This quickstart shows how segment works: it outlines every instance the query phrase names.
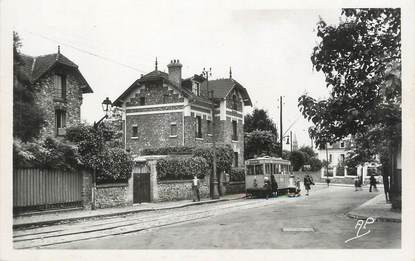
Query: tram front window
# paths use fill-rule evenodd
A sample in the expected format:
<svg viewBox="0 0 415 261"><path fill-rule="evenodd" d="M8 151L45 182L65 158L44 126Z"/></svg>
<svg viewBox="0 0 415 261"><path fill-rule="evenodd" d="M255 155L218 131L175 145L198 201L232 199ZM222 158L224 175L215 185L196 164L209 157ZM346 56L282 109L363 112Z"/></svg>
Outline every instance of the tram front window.
<svg viewBox="0 0 415 261"><path fill-rule="evenodd" d="M247 168L247 175L255 175L254 166L252 165L248 165Z"/></svg>
<svg viewBox="0 0 415 261"><path fill-rule="evenodd" d="M255 175L261 175L265 174L263 172L263 165L255 165Z"/></svg>

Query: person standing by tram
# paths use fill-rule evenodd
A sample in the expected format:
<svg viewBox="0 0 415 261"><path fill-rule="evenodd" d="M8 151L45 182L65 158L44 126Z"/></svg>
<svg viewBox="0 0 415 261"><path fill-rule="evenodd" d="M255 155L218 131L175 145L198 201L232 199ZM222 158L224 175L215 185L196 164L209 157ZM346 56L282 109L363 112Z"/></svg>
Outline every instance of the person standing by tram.
<svg viewBox="0 0 415 261"><path fill-rule="evenodd" d="M310 195L309 194L309 190L311 189L311 185L315 185L312 178L307 174L304 178L304 184L306 191L306 196Z"/></svg>

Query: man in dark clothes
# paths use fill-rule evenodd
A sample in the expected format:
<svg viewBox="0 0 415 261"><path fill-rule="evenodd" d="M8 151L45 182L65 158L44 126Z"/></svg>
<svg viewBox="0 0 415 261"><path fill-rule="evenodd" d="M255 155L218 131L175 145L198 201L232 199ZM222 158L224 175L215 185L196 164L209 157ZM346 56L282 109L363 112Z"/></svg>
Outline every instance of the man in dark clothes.
<svg viewBox="0 0 415 261"><path fill-rule="evenodd" d="M373 186L375 191L377 191L377 185L376 187L377 181L374 175L372 174L371 173L370 180L370 185L369 192L372 192L372 186Z"/></svg>
<svg viewBox="0 0 415 261"><path fill-rule="evenodd" d="M311 189L311 185L314 185L314 183L311 177L307 174L304 178L304 185L307 192L306 191L306 196L310 195L309 194L309 190Z"/></svg>

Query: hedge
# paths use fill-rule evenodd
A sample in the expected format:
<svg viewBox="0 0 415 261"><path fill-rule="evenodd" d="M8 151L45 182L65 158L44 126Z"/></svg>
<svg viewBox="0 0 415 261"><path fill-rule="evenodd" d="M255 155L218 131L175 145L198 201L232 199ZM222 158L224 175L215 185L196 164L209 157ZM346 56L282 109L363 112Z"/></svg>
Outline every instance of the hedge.
<svg viewBox="0 0 415 261"><path fill-rule="evenodd" d="M245 181L245 170L242 168L232 168L229 174L230 178L230 181L234 181L236 182L241 181Z"/></svg>
<svg viewBox="0 0 415 261"><path fill-rule="evenodd" d="M208 166L207 162L204 158L200 157L193 157L191 158L175 158L161 159L157 161L157 167L156 165L157 170L158 180L179 180L192 179L195 174L199 178L203 178L208 171Z"/></svg>
<svg viewBox="0 0 415 261"><path fill-rule="evenodd" d="M151 148L143 149L141 153L141 155L166 155L177 154L181 155L186 154L192 154L194 150L194 147L181 146L177 146L175 147L169 147L155 148Z"/></svg>

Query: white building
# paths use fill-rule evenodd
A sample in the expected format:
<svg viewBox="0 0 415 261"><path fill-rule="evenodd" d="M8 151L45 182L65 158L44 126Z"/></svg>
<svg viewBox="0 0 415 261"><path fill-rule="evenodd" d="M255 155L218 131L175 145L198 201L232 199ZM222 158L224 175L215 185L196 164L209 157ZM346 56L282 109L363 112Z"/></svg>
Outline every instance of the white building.
<svg viewBox="0 0 415 261"><path fill-rule="evenodd" d="M352 139L349 137L338 142L331 144L327 144L327 149L318 149L318 158L322 161L329 161L329 167L328 176L331 177L341 178L348 177L357 177L354 175L347 175L347 170L344 166L344 162L348 152L354 149L354 145ZM327 176L326 168L324 166L321 170L322 178Z"/></svg>

